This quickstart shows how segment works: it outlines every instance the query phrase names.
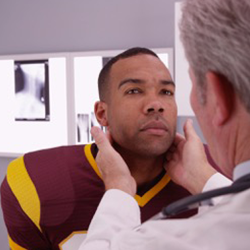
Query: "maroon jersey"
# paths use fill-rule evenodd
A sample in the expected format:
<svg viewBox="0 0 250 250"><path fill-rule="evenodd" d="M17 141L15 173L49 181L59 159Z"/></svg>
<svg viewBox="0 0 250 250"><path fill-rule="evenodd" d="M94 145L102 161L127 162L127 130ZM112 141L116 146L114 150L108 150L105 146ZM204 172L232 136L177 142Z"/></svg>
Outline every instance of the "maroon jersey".
<svg viewBox="0 0 250 250"><path fill-rule="evenodd" d="M26 154L10 163L8 168L6 177L1 186L1 198L3 213L9 236L9 240L11 249L32 249L36 250L43 249L77 249L84 238L91 220L102 197L105 191L104 184L95 161L96 151L96 144L84 145L80 145L60 147L33 152ZM143 190L138 190L138 194L135 197L141 209L142 221L147 220L161 210L163 207L172 202L189 195L187 191L170 181L170 177L164 172Z"/></svg>

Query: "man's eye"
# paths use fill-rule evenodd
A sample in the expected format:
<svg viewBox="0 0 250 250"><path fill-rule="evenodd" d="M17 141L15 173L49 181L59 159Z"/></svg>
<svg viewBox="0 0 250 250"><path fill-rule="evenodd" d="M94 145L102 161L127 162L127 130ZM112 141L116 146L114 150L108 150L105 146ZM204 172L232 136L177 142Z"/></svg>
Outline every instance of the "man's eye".
<svg viewBox="0 0 250 250"><path fill-rule="evenodd" d="M127 94L136 94L140 93L140 90L138 89L132 89L128 91L127 90Z"/></svg>
<svg viewBox="0 0 250 250"><path fill-rule="evenodd" d="M169 90L162 90L162 93L165 95L171 96L175 94L171 91Z"/></svg>

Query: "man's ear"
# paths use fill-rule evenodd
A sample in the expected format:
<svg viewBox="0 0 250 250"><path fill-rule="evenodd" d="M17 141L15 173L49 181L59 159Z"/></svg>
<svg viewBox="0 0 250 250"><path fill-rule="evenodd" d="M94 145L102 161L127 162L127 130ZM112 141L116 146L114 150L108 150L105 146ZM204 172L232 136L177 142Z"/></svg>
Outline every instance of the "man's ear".
<svg viewBox="0 0 250 250"><path fill-rule="evenodd" d="M99 101L95 103L95 115L97 120L101 126L108 126L107 111L107 104L105 102Z"/></svg>
<svg viewBox="0 0 250 250"><path fill-rule="evenodd" d="M219 74L213 72L209 72L206 74L207 90L207 94L208 94L207 98L211 98L212 101L213 99L213 106L214 104L213 111L214 109L213 123L218 126L222 125L229 120L234 110L235 102L235 95L234 90L230 82L229 82L227 78Z"/></svg>

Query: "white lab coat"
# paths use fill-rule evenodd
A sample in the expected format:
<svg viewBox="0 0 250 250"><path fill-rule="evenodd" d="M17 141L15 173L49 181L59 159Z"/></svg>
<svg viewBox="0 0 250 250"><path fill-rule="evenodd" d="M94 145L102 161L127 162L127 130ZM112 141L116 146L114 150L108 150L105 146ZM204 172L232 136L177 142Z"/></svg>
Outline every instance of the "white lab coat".
<svg viewBox="0 0 250 250"><path fill-rule="evenodd" d="M199 214L188 219L174 219L158 221L148 221L141 225L140 220L140 211L137 203L131 196L119 190L110 190L106 192L91 223L86 240L84 241L79 250L162 250L206 250L210 249L217 250L250 250L250 189L238 194L224 196L215 206L199 212ZM214 184L214 187L225 186L220 182L215 182L211 181L209 186L206 190L211 189Z"/></svg>

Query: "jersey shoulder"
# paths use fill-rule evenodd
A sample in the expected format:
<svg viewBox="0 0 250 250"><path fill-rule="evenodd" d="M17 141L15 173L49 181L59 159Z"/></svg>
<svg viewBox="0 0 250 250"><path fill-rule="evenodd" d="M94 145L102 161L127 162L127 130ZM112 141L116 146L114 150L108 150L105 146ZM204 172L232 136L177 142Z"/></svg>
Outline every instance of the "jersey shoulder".
<svg viewBox="0 0 250 250"><path fill-rule="evenodd" d="M29 190L32 186L42 199L54 200L52 198L58 198L58 194L61 194L65 196L71 195L73 184L72 178L80 174L85 178L97 178L96 174L89 160L89 155L87 158L87 152L84 147L89 147L89 154L94 160L94 144L90 145L81 145L65 146L41 150L28 153L16 159L9 164L6 177L9 185L11 189L16 189L25 188Z"/></svg>

